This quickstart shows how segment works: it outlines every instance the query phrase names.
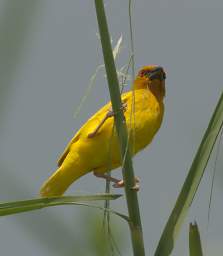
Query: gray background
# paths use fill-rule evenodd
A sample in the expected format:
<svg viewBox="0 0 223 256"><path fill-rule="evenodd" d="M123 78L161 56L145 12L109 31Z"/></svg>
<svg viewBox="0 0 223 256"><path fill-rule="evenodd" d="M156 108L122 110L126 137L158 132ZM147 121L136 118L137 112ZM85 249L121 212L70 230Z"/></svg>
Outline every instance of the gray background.
<svg viewBox="0 0 223 256"><path fill-rule="evenodd" d="M94 7L94 1L48 0L0 0L0 68L1 72L0 95L0 201L25 199L37 196L40 185L56 167L56 161L68 141L87 118L109 99L107 85L102 71L97 77L96 82L78 116L74 121L74 112L84 94L90 79L97 66L103 62L100 44L96 34L98 32ZM136 68L149 64L158 64L163 66L167 73L167 93L165 101L166 109L164 121L160 131L151 146L135 157L134 164L137 175L141 177L141 188L139 195L147 256L152 254L184 180L201 139L222 90L222 67L223 53L222 12L223 2L219 0L160 0L134 1L133 18ZM2 255L73 255L74 248L84 248L89 242L82 228L87 228L84 218L89 219L94 211L75 207L59 207L13 216L0 218L0 244ZM210 223L207 229L208 200L210 193L210 187L216 153L212 157L196 198L179 239L173 255L188 255L188 222L197 220L204 244L206 255L221 255L223 238L222 205L222 159L218 158L216 166L217 173L214 188ZM129 52L128 1L105 1L110 29L114 42L123 34L123 48L116 65L121 68L127 61ZM104 183L89 174L78 181L69 189L68 193L95 193L104 191ZM120 234L128 234L127 225L115 218ZM125 212L124 199L112 203L113 208ZM130 255L130 243L128 235L122 250L123 255ZM80 250L76 255L93 255ZM119 177L120 171L113 174ZM221 145L219 155L223 154Z"/></svg>

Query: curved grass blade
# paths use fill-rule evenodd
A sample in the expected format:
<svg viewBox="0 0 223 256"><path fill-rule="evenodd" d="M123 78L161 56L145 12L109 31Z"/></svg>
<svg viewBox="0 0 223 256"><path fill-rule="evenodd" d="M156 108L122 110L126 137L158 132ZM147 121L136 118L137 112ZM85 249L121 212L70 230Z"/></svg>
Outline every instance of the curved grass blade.
<svg viewBox="0 0 223 256"><path fill-rule="evenodd" d="M73 116L75 120L78 116L83 106L90 94L92 89L95 84L96 78L99 72L105 68L104 64L100 64L102 65L98 65L94 73L91 77L87 87L82 98L81 98L80 102L77 107L75 111ZM120 53L121 49L121 47L123 39L122 35L121 35L116 44L113 50L113 55L115 60L116 59Z"/></svg>
<svg viewBox="0 0 223 256"><path fill-rule="evenodd" d="M76 109L74 113L74 118L75 120L78 116L83 106L90 94L93 87L95 83L96 77L99 71L104 68L104 65L100 65L98 66L97 67L95 72L91 77L89 83L82 98L81 99L79 104Z"/></svg>
<svg viewBox="0 0 223 256"><path fill-rule="evenodd" d="M28 211L31 211L48 207L62 205L69 205L92 201L105 200L114 200L122 196L123 195L117 194L98 194L96 195L72 196L56 197L44 198L40 198L36 199L19 201L3 203L0 203L0 216L3 216L15 214Z"/></svg>
<svg viewBox="0 0 223 256"><path fill-rule="evenodd" d="M113 55L115 61L117 57L119 54L120 54L122 42L123 38L122 35L121 35L116 44L113 50Z"/></svg>
<svg viewBox="0 0 223 256"><path fill-rule="evenodd" d="M95 205L88 204L84 203L73 203L76 205L84 206L93 208L98 209L104 211L106 211L110 213L118 216L125 220L129 223L130 223L130 221L129 217L123 214L118 212L111 209L106 208Z"/></svg>
<svg viewBox="0 0 223 256"><path fill-rule="evenodd" d="M190 256L201 256L203 255L202 250L200 235L197 223L195 221L194 225L193 223L190 223L189 234L189 242Z"/></svg>
<svg viewBox="0 0 223 256"><path fill-rule="evenodd" d="M158 246L155 253L155 256L165 256L170 255L173 249L175 240L176 240L178 232L180 229L186 215L195 195L199 185L207 164L219 133L222 127L223 123L223 94L222 94L210 121L201 143L192 164L187 177L184 183L180 193L178 197L174 208L168 220L159 242Z"/></svg>

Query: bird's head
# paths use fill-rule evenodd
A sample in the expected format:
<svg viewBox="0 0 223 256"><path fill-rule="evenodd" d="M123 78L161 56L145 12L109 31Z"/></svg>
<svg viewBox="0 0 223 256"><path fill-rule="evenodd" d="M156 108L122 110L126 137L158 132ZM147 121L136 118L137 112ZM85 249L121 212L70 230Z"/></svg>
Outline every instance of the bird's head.
<svg viewBox="0 0 223 256"><path fill-rule="evenodd" d="M134 83L134 89L138 89L147 88L159 99L161 100L164 98L165 94L165 83L166 75L163 68L159 66L155 65L148 65L150 66L146 66L140 69Z"/></svg>

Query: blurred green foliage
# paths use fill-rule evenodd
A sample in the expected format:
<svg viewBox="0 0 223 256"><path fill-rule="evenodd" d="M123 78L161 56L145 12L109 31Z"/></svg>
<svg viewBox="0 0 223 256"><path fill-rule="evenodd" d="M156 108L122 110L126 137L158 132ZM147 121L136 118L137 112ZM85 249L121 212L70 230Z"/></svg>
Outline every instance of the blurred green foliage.
<svg viewBox="0 0 223 256"><path fill-rule="evenodd" d="M117 217L110 216L110 224L106 223L103 219L103 213L101 213L96 210L91 210L87 211L83 209L79 218L80 223L79 228L81 225L82 229L81 231L76 230L76 232L80 234L78 237L80 241L75 241L75 244L81 245L77 247L73 247L73 252L77 253L78 250L78 255L93 256L110 256L123 255L121 251L125 249L124 248L126 241L126 236L123 232L123 227L118 224L119 222L115 221Z"/></svg>

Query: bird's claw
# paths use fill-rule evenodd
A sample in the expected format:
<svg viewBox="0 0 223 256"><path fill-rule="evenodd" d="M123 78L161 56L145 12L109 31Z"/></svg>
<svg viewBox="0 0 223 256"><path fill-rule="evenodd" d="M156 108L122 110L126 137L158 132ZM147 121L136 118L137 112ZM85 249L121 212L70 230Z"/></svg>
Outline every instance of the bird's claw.
<svg viewBox="0 0 223 256"><path fill-rule="evenodd" d="M139 177L135 177L135 185L130 189L132 190L139 191L140 187L140 181Z"/></svg>
<svg viewBox="0 0 223 256"><path fill-rule="evenodd" d="M139 191L140 187L140 179L137 177L135 177L135 185L130 189L132 190ZM114 189L115 188L123 188L125 186L124 181L125 180L120 180L118 181L113 184Z"/></svg>
<svg viewBox="0 0 223 256"><path fill-rule="evenodd" d="M107 118L112 117L116 114L115 113L112 108L112 106L108 111L106 116ZM122 105L120 109L121 110L124 112L126 111L127 107L127 103L126 102L122 102Z"/></svg>
<svg viewBox="0 0 223 256"><path fill-rule="evenodd" d="M139 183L137 183L130 189L135 191L138 192L140 188L140 187Z"/></svg>
<svg viewBox="0 0 223 256"><path fill-rule="evenodd" d="M87 136L88 138L92 138L97 134L99 130L107 119L114 116L115 114L115 113L112 108L112 106L108 111L104 118L101 121L97 126L94 131L88 134ZM127 103L126 102L122 102L121 111L122 109L125 113L127 107Z"/></svg>
<svg viewBox="0 0 223 256"><path fill-rule="evenodd" d="M124 187L124 180L120 180L116 182L112 185L114 188L120 188Z"/></svg>

